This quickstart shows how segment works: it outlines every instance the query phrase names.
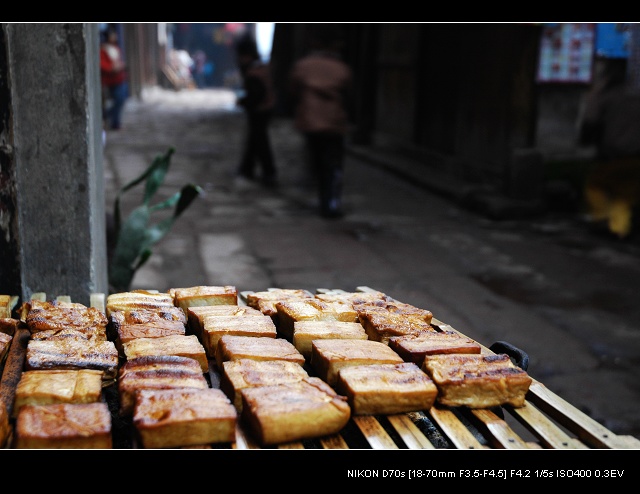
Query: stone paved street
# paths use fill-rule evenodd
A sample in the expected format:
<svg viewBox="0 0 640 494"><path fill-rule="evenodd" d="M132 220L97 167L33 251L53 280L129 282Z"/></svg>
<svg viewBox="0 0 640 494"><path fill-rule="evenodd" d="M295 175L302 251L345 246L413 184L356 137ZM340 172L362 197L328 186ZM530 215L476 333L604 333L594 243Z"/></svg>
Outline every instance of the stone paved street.
<svg viewBox="0 0 640 494"><path fill-rule="evenodd" d="M326 220L317 215L314 179L307 173L301 139L287 118L276 118L271 131L280 179L279 188L269 189L234 178L241 148L243 116L235 107L233 93L221 90L170 91L154 88L145 91L142 100L130 99L125 107L123 129L106 133L105 161L107 210L112 210L116 190L140 174L154 158L172 146L176 151L161 195L166 198L188 182L200 185L204 192L175 224L134 278L133 287L164 290L178 286L235 284L239 291L257 291L272 287L309 289L328 288L355 291L360 285L375 288L399 300L431 310L435 317L488 347L495 341L507 341L527 352L530 375L616 433L640 436L640 303L640 247L595 234L572 215L551 215L530 220L495 221L460 206L457 202L407 180L365 159L365 152L376 154L375 148L348 154L344 195L347 216L339 220ZM128 194L123 206L126 211L141 199Z"/></svg>

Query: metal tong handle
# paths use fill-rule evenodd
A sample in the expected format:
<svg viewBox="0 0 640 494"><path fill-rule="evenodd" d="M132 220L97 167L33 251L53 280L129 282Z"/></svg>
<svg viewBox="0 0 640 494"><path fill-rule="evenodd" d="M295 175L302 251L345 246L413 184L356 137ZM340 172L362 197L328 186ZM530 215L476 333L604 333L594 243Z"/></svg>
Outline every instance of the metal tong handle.
<svg viewBox="0 0 640 494"><path fill-rule="evenodd" d="M503 353L508 355L514 362L517 366L526 371L528 367L529 361L529 357L527 353L511 344L505 341L497 341L488 348L495 353Z"/></svg>

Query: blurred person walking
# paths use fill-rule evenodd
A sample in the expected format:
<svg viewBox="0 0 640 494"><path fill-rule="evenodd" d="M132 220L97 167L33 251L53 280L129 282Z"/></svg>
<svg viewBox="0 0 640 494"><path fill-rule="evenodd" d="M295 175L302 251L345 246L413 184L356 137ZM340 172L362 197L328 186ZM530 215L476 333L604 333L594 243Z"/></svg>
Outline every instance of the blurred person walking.
<svg viewBox="0 0 640 494"><path fill-rule="evenodd" d="M242 78L243 92L237 101L238 105L243 107L247 118L247 126L243 152L238 170L238 176L250 180L255 180L255 169L258 161L261 167L261 181L264 186L274 187L277 183L277 172L274 160L269 133L269 128L275 104L275 94L273 89L269 65L263 62L260 57L256 42L251 35L245 35L237 41L236 46L237 61Z"/></svg>
<svg viewBox="0 0 640 494"><path fill-rule="evenodd" d="M320 215L325 218L341 218L344 214L342 205L343 167L346 139L349 126L347 103L351 95L353 80L352 70L340 57L341 43L337 26L329 24L323 24L315 27L312 39L310 52L295 63L290 74L291 91L295 106L294 122L296 127L305 137L308 159L318 182Z"/></svg>
<svg viewBox="0 0 640 494"><path fill-rule="evenodd" d="M629 86L626 80L626 59L612 59L607 61L600 84L595 84L587 98L585 110L581 121L579 137L581 144L596 146L596 160L586 179L584 193L590 219L596 223L603 222L610 232L620 238L625 238L631 235L638 220L636 218L640 204L640 93Z"/></svg>
<svg viewBox="0 0 640 494"><path fill-rule="evenodd" d="M121 123L122 111L128 96L128 90L126 66L122 51L119 45L119 38L118 33L115 27L109 26L106 31L101 33L100 56L100 63L101 79L103 95L103 118L106 129L117 130L121 128Z"/></svg>

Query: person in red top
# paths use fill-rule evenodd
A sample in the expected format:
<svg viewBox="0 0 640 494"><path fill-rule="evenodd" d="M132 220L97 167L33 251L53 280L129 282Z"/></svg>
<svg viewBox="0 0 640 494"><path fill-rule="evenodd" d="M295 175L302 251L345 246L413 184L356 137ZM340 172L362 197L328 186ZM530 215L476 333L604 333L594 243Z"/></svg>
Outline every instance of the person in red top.
<svg viewBox="0 0 640 494"><path fill-rule="evenodd" d="M103 118L107 127L113 130L117 130L121 128L121 120L123 107L128 97L128 89L126 67L122 52L118 42L118 34L115 28L109 27L103 35L103 39L100 46L100 63L101 79L103 94Z"/></svg>
<svg viewBox="0 0 640 494"><path fill-rule="evenodd" d="M311 52L297 61L294 65L290 74L291 91L295 105L294 125L304 135L311 166L318 179L320 214L326 218L339 218L343 216L342 200L343 168L345 142L349 127L349 119L347 104L352 90L353 78L352 70L339 56L339 39L336 27L329 24L324 24L317 27L313 39Z"/></svg>

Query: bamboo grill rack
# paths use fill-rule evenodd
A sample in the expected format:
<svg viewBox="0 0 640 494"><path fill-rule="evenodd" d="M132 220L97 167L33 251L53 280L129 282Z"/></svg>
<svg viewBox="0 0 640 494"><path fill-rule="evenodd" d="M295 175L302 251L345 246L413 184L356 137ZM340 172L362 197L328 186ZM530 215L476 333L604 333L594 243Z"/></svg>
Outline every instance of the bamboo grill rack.
<svg viewBox="0 0 640 494"><path fill-rule="evenodd" d="M640 449L640 441L632 436L615 434L534 379L528 392L525 406L518 408L507 406L472 410L465 407L454 408L435 405L429 410L385 416L364 415L351 417L348 424L338 434L277 445L277 449L367 449L384 450L407 449L564 449ZM23 368L27 345L30 335L28 329L21 327L16 331L4 362L0 362L0 395L10 415L16 388ZM115 383L104 389L105 400L109 403L113 419L120 438L114 438L114 448L137 448L132 423L123 423L117 412L118 400ZM262 449L239 420L236 430L236 437L233 443L202 445L216 449ZM211 360L207 377L212 387L219 387L220 379L215 360ZM90 305L105 311L105 294L91 294ZM461 332L434 317L431 324L439 330ZM238 303L246 305L246 295L252 292L241 292ZM318 289L318 293L345 293L341 290ZM46 294L41 292L33 295L33 299L46 300ZM483 354L493 354L492 350L481 344ZM362 286L357 291L368 292L376 290ZM71 301L68 296L57 296L58 300ZM5 447L10 447L10 437Z"/></svg>

